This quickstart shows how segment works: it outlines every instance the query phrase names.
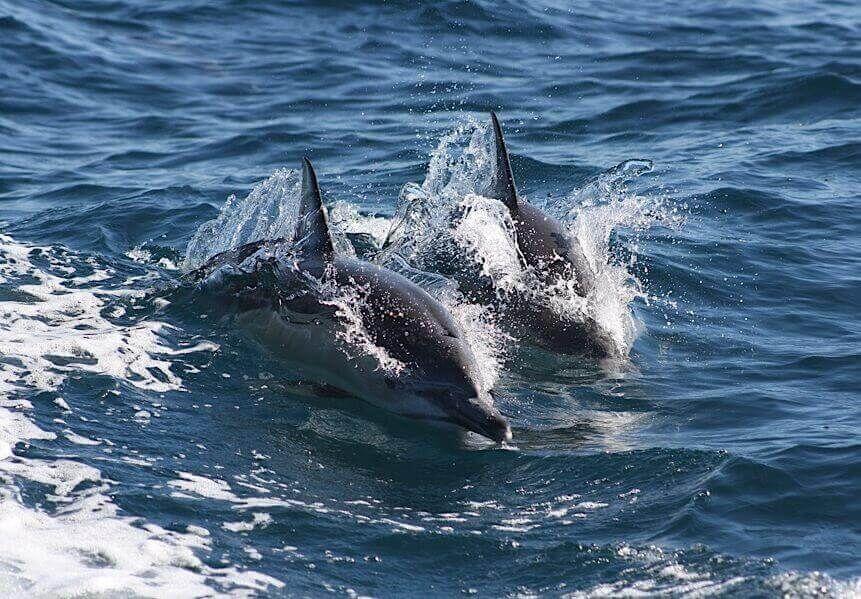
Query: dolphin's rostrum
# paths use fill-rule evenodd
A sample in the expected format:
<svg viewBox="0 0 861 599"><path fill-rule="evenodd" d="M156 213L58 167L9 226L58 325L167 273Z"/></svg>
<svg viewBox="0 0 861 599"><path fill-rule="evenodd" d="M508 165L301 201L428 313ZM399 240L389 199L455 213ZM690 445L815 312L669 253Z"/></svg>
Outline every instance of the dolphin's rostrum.
<svg viewBox="0 0 861 599"><path fill-rule="evenodd" d="M256 241L217 255L191 274L192 279L211 292L227 296L240 306L239 318L265 346L310 379L338 388L383 408L409 417L451 423L501 443L512 438L509 425L495 406L489 389L484 388L476 358L463 332L446 307L414 283L389 269L336 253L315 172L307 157L303 162L301 198L295 238ZM379 356L345 349L345 333L351 325L340 306L347 301L368 340L382 355L403 367L394 370L381 367Z"/></svg>

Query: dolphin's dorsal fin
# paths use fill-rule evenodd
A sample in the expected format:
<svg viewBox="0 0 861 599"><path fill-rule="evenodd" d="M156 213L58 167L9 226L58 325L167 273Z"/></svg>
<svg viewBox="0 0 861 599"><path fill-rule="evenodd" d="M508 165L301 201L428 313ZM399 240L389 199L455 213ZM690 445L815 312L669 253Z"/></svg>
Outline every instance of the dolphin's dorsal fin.
<svg viewBox="0 0 861 599"><path fill-rule="evenodd" d="M302 182L298 221L296 228L295 241L300 244L302 252L310 257L319 257L329 261L334 255L333 245L329 229L327 213L322 203L321 194L315 171L309 159L303 157Z"/></svg>
<svg viewBox="0 0 861 599"><path fill-rule="evenodd" d="M490 111L494 131L496 151L496 168L491 189L491 197L504 203L512 213L516 213L518 208L518 201L517 192L513 177L508 153L499 121L494 111Z"/></svg>

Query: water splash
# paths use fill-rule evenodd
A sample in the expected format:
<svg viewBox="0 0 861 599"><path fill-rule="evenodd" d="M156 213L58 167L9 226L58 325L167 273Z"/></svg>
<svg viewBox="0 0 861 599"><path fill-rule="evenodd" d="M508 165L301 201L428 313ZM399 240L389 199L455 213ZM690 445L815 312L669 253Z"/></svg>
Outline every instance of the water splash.
<svg viewBox="0 0 861 599"><path fill-rule="evenodd" d="M461 210L452 231L452 236L455 244L464 249L471 259L479 265L481 276L490 278L498 290L508 293L516 292L527 275L521 259L516 241L516 230L509 211L502 203L482 196L470 193L460 201Z"/></svg>
<svg viewBox="0 0 861 599"><path fill-rule="evenodd" d="M408 183L402 189L386 241L389 254L398 253L410 262L427 262L437 245L442 246L448 241L452 241L451 225L462 201L470 197L474 205L487 196L495 170L495 153L491 151L494 144L490 125L469 117L442 138L431 154L425 178L422 184ZM491 199L483 206L497 213L497 219L488 214L485 226L506 228L500 219L502 213L496 210Z"/></svg>
<svg viewBox="0 0 861 599"><path fill-rule="evenodd" d="M656 224L679 224L681 216L660 199L631 194L626 183L652 169L652 163L647 160L628 160L602 173L583 187L562 196L546 209L560 218L574 241L582 250L595 281L585 296L577 295L575 281L562 279L551 285L541 284L533 269L524 266L518 251L515 228L508 213L498 201L487 198L495 169L495 147L489 122L467 119L442 138L431 156L425 180L421 185L410 183L404 186L380 260L388 264L396 254L417 268L436 269L444 265L452 272L473 272L469 276L490 279L499 297L515 294L530 296L550 307L562 318L578 322L594 322L598 335L614 357L626 358L641 328L630 307L635 300L646 296L643 283L633 275L639 237ZM625 265L619 262L611 245L611 234L621 228L635 233L627 240L630 257Z"/></svg>
<svg viewBox="0 0 861 599"><path fill-rule="evenodd" d="M487 307L466 302L461 295L454 293L449 293L440 296L440 300L448 309L460 326L475 357L478 365L482 389L489 390L494 388L501 372L503 363L511 346L512 338L501 329L496 322L494 313Z"/></svg>
<svg viewBox="0 0 861 599"><path fill-rule="evenodd" d="M243 200L234 195L229 197L216 218L201 225L187 246L184 268L190 270L202 264L209 258L221 252L261 239L292 238L295 230L301 189L301 175L297 170L283 168L277 170L266 180L255 186Z"/></svg>
<svg viewBox="0 0 861 599"><path fill-rule="evenodd" d="M385 239L389 229L390 223L388 219L372 215L364 215L353 205L346 202L336 201L331 204L328 211L330 228L334 231L333 236L337 252L352 255L358 254L365 250L379 248Z"/></svg>
<svg viewBox="0 0 861 599"><path fill-rule="evenodd" d="M264 181L256 185L245 198L239 199L235 194L229 197L216 218L206 222L200 226L188 244L182 268L187 271L202 265L208 259L217 254L251 242L269 239L293 239L295 232L300 202L302 178L301 173L294 169L280 168ZM351 212L347 204L335 203L329 207L331 224L330 231L336 251L342 254L354 255L353 247L348 239Z"/></svg>
<svg viewBox="0 0 861 599"><path fill-rule="evenodd" d="M407 368L407 364L391 356L385 348L375 343L364 324L360 305L362 290L352 294L346 294L341 290L333 288L329 294L331 298L325 302L334 307L339 320L344 327L335 334L343 342L342 351L350 358L357 353L372 358L377 365L377 369L393 376L402 375Z"/></svg>

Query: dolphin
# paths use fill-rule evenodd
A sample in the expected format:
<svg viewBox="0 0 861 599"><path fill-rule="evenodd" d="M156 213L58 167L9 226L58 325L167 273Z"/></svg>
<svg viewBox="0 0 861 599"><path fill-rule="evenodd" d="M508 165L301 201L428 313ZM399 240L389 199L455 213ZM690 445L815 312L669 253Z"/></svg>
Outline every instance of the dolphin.
<svg viewBox="0 0 861 599"><path fill-rule="evenodd" d="M519 196L512 172L509 155L499 120L495 112L491 111L496 151L496 167L487 196L503 203L508 210L512 221L521 262L532 269L542 286L550 287L561 282L570 283L572 290L584 298L594 289L596 282L595 273L579 244L561 222ZM562 353L586 353L600 358L609 357L613 345L601 332L593 320L578 321L566 318L549 307L540 295L526 298L515 298L512 307L519 332L533 338L541 345Z"/></svg>
<svg viewBox="0 0 861 599"><path fill-rule="evenodd" d="M496 152L496 168L490 190L490 197L503 203L509 211L516 231L518 248L525 264L536 269L536 273L544 282L553 283L560 278L573 276L576 289L579 295L584 295L595 285L594 274L582 250L561 222L519 196L513 177L509 155L498 116L492 110L491 117L494 133Z"/></svg>
<svg viewBox="0 0 861 599"><path fill-rule="evenodd" d="M336 252L315 171L307 157L302 163L302 182L298 221L293 239L280 238L253 242L214 256L189 275L195 284L233 302L240 321L262 345L310 380L324 384L401 415L422 420L450 423L500 443L512 439L510 426L495 406L491 390L483 388L477 360L461 328L444 306L411 280L386 268ZM359 351L362 341L371 351Z"/></svg>

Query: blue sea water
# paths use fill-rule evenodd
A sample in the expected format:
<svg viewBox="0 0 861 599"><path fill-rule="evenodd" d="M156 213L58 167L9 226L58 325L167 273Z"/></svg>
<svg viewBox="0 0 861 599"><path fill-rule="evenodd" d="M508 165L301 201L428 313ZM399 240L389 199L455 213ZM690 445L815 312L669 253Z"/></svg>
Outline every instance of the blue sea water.
<svg viewBox="0 0 861 599"><path fill-rule="evenodd" d="M861 592L861 364L858 304L861 293L861 9L856 2L486 2L333 2L67 0L0 0L0 537L0 596L451 596L858 596ZM556 356L510 342L500 362L499 404L513 425L513 448L463 442L306 384L228 322L202 313L193 295L173 295L188 242L233 193L242 200L255 185L310 155L328 196L356 209L355 222L385 225L405 184L425 180L436 147L463 123L483 122L491 108L502 115L519 188L536 203L636 207L646 226L613 219L612 256L641 291L629 304L641 327L623 367L606 368L586 358ZM599 174L628 159L652 160L652 169L609 194Z"/></svg>

